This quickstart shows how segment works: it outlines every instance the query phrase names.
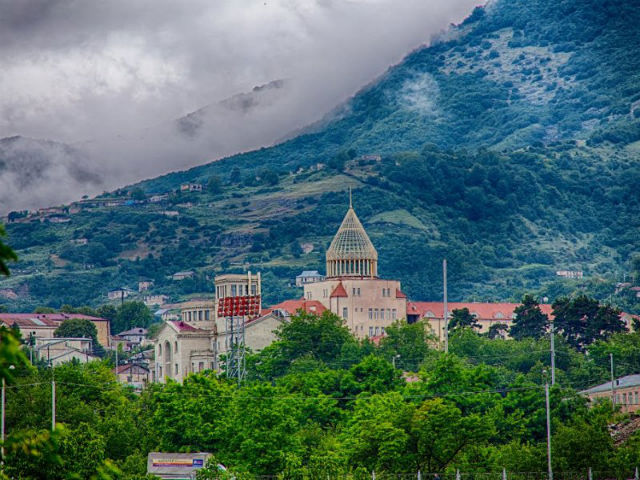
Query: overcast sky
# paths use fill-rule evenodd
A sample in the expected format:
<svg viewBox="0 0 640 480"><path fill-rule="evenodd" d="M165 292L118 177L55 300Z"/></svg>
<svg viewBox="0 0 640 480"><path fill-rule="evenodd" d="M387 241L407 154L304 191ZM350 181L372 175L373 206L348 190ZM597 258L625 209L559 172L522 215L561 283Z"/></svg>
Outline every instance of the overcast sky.
<svg viewBox="0 0 640 480"><path fill-rule="evenodd" d="M289 131L318 119L416 47L429 42L433 35L466 17L481 0L125 0L96 1L60 0L0 0L0 137L19 135L69 142L96 141L107 151L104 140L141 131L275 79L286 79L290 86L280 107L248 123L247 142L237 139L207 153L210 158L273 142ZM118 170L121 176L103 184L111 188L114 181L131 181L211 159L176 158L175 163L166 159L151 162L136 149L136 157L119 164L116 154L97 159L95 169Z"/></svg>

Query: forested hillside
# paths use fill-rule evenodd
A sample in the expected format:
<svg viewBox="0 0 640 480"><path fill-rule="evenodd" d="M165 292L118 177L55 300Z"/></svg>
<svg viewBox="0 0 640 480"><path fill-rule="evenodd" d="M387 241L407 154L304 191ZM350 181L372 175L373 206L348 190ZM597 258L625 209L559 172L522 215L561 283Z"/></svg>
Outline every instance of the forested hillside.
<svg viewBox="0 0 640 480"><path fill-rule="evenodd" d="M176 298L212 290L207 274L248 268L264 272L265 297L269 303L300 294L287 286L300 269L323 268L324 251L347 208L347 188L353 187L355 207L380 254L380 275L400 279L410 298L436 299L441 289L440 264L445 255L449 261L451 298L480 300L519 299L525 290L551 297L581 289L633 311L640 311L634 291L615 290L614 283L632 280L634 254L640 252L640 47L638 2L585 0L554 2L515 0L489 3L427 48L418 49L335 111L333 115L285 143L157 178L104 196L131 198L131 205L83 207L66 223L32 222L8 224L9 239L21 258L12 278L1 283L9 309L30 308L36 305L99 304L110 287L133 286L142 276L154 279L156 291ZM177 283L166 276L183 269L196 269L195 279ZM175 193L182 182L204 183L205 193ZM585 280L558 280L556 270L584 271ZM171 193L158 203L147 202L151 194ZM86 246L70 242L87 238Z"/></svg>

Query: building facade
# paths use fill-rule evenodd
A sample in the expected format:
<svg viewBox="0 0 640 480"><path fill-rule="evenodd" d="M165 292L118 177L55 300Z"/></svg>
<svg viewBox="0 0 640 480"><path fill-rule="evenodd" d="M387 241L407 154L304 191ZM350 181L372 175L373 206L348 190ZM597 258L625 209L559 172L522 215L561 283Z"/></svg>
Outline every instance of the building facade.
<svg viewBox="0 0 640 480"><path fill-rule="evenodd" d="M357 337L362 338L378 336L384 334L385 328L397 320L406 318L407 299L401 290L400 281L381 279L378 275L378 254L354 210L351 204L326 254L326 267L327 275L325 280L304 284L304 300L309 301L317 300L327 309L344 319L346 324Z"/></svg>
<svg viewBox="0 0 640 480"><path fill-rule="evenodd" d="M180 311L181 320L198 328L205 329L216 329L215 314L215 302L213 301L201 300L203 301L196 301L186 302Z"/></svg>
<svg viewBox="0 0 640 480"><path fill-rule="evenodd" d="M217 363L216 340L213 330L206 330L197 328L185 322L179 321L166 321L160 329L154 341L155 357L154 375L157 381L164 383L168 379L182 382L187 375L209 369L217 370Z"/></svg>
<svg viewBox="0 0 640 480"><path fill-rule="evenodd" d="M449 302L447 306L448 318L450 318L453 310L468 309L471 315L475 316L480 327L477 333L487 333L492 326L498 324L510 327L516 317L514 310L522 304L516 303L495 303L473 302ZM444 318L444 302L408 302L407 307L407 323L414 323L418 321L422 321L427 324L431 334L435 336L438 341L443 341L445 325ZM550 304L539 304L541 311L552 319L552 308Z"/></svg>
<svg viewBox="0 0 640 480"><path fill-rule="evenodd" d="M616 406L620 408L623 413L631 413L640 410L640 373L619 378L613 382L608 382L595 386L579 393L588 397L591 402L601 399L606 399L613 400Z"/></svg>

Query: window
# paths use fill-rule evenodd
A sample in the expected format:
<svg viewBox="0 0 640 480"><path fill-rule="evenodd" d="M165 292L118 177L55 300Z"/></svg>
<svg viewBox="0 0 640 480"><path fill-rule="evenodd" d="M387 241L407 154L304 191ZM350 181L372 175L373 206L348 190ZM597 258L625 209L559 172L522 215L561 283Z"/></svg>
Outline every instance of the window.
<svg viewBox="0 0 640 480"><path fill-rule="evenodd" d="M231 284L231 295L232 297L236 297L237 295L237 287L234 283L232 286Z"/></svg>
<svg viewBox="0 0 640 480"><path fill-rule="evenodd" d="M376 309L378 308L374 309L374 319L377 320L378 318L378 309Z"/></svg>
<svg viewBox="0 0 640 480"><path fill-rule="evenodd" d="M392 320L396 320L397 314L395 307L393 310L392 308Z"/></svg>
<svg viewBox="0 0 640 480"><path fill-rule="evenodd" d="M374 309L370 308L368 310L368 317L371 321L373 318L373 310Z"/></svg>
<svg viewBox="0 0 640 480"><path fill-rule="evenodd" d="M381 327L381 334L383 334L384 336L385 332L385 327Z"/></svg>
<svg viewBox="0 0 640 480"><path fill-rule="evenodd" d="M158 357L161 357L162 355L162 346L160 345L158 345Z"/></svg>
<svg viewBox="0 0 640 480"><path fill-rule="evenodd" d="M625 393L623 393L623 404L625 404L626 406L627 402L627 394Z"/></svg>
<svg viewBox="0 0 640 480"><path fill-rule="evenodd" d="M361 289L359 288L357 288L357 296L361 296Z"/></svg>
<svg viewBox="0 0 640 480"><path fill-rule="evenodd" d="M198 320L201 321L203 320L203 311L198 311Z"/></svg>
<svg viewBox="0 0 640 480"><path fill-rule="evenodd" d="M634 395L634 403L637 404L639 403L639 393L637 390Z"/></svg>
<svg viewBox="0 0 640 480"><path fill-rule="evenodd" d="M387 310L387 317L390 321L391 317L391 310L389 307Z"/></svg>
<svg viewBox="0 0 640 480"><path fill-rule="evenodd" d="M380 332L379 327L375 327L375 335L378 336Z"/></svg>
<svg viewBox="0 0 640 480"><path fill-rule="evenodd" d="M384 315L384 311L385 313L384 309L381 309L380 312L380 317L383 321L385 317Z"/></svg>
<svg viewBox="0 0 640 480"><path fill-rule="evenodd" d="M382 291L382 296L385 297L386 297L386 289L383 288Z"/></svg>
<svg viewBox="0 0 640 480"><path fill-rule="evenodd" d="M174 375L178 375L179 369L179 367L177 363L174 366Z"/></svg>
<svg viewBox="0 0 640 480"><path fill-rule="evenodd" d="M354 288L356 287L352 288L352 295L355 296L356 296L356 288Z"/></svg>
<svg viewBox="0 0 640 480"><path fill-rule="evenodd" d="M174 352L177 353L178 353L178 343L176 340L174 343Z"/></svg>
<svg viewBox="0 0 640 480"><path fill-rule="evenodd" d="M390 288L387 288L387 297L390 297L391 295Z"/></svg>
<svg viewBox="0 0 640 480"><path fill-rule="evenodd" d="M205 312L205 319L206 321L210 320L210 312L211 311L207 310Z"/></svg>
<svg viewBox="0 0 640 480"><path fill-rule="evenodd" d="M310 300L312 299L312 294L309 290L307 293L307 299Z"/></svg>
<svg viewBox="0 0 640 480"><path fill-rule="evenodd" d="M257 286L256 284L252 284L251 287L251 293L252 295L256 295L257 293Z"/></svg>
<svg viewBox="0 0 640 480"><path fill-rule="evenodd" d="M160 365L159 370L159 378L162 378L163 376L162 372L162 368Z"/></svg>
<svg viewBox="0 0 640 480"><path fill-rule="evenodd" d="M327 289L323 289L323 298L327 298L327 293L328 295Z"/></svg>
<svg viewBox="0 0 640 480"><path fill-rule="evenodd" d="M347 307L343 307L343 315L342 315L344 319L347 319L348 317L348 309Z"/></svg>
<svg viewBox="0 0 640 480"><path fill-rule="evenodd" d="M198 371L200 371L204 370L204 362L199 362L198 369Z"/></svg>
<svg viewBox="0 0 640 480"><path fill-rule="evenodd" d="M373 327L369 327L369 337L373 337L373 333L374 331Z"/></svg>

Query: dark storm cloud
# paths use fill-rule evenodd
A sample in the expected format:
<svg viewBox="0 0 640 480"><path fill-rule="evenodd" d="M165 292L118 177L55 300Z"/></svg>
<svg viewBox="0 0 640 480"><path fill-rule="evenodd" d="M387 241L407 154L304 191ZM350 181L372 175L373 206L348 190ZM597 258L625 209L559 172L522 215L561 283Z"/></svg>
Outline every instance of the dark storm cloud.
<svg viewBox="0 0 640 480"><path fill-rule="evenodd" d="M99 187L93 182L87 187L91 192L256 147L270 144L289 132L319 118L417 46L428 41L432 35L466 16L480 0L192 0L188 1L144 0L79 1L73 0L0 0L0 136L23 135L66 142L90 152L84 171L94 171L103 181ZM173 120L208 105L193 136L181 134ZM248 91L253 97L242 99L251 109L229 109L229 96ZM252 93L252 87L285 78L283 87ZM54 197L50 201L64 201L63 197Z"/></svg>

